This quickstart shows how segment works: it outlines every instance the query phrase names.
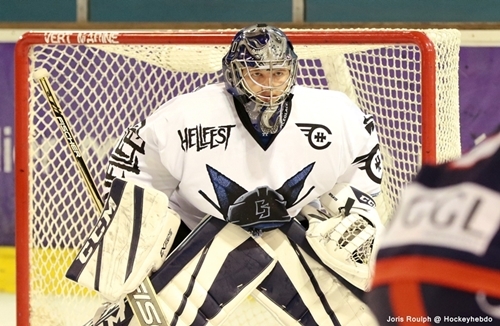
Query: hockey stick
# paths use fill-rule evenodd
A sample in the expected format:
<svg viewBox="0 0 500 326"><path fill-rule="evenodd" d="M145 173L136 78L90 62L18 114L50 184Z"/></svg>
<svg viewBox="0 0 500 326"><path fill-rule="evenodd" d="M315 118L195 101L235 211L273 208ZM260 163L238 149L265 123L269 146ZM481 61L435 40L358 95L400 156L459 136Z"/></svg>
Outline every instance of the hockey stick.
<svg viewBox="0 0 500 326"><path fill-rule="evenodd" d="M63 115L61 106L49 82L49 73L45 68L34 71L33 78L37 80L41 87L44 95L50 105L51 111L60 129L71 152L80 173L84 180L85 185L90 195L95 206L99 213L103 212L104 205L103 201L92 178L91 177L76 140L68 122ZM138 289L131 293L127 294L127 299L133 312L141 326L160 325L168 325L165 317L157 300L156 293L148 276L139 287Z"/></svg>

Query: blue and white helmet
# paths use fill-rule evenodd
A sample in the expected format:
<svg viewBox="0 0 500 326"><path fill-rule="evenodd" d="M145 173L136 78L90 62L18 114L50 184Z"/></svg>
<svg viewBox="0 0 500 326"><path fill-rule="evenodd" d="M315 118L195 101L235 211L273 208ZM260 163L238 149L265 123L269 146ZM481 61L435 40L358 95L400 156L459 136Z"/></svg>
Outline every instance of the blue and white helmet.
<svg viewBox="0 0 500 326"><path fill-rule="evenodd" d="M297 67L297 56L294 51L292 44L280 29L264 24L257 24L240 30L235 36L226 55L222 59L223 74L227 90L234 96L241 99L246 103L253 103L252 108L246 107L252 120L259 119L264 133L275 133L278 129L276 116L279 115L281 105L289 96L296 81ZM257 84L254 80L253 84L262 85L262 93L257 92L250 87L244 77L250 75L250 70L261 69L271 72L288 68L291 74L279 86L279 92L273 92L277 87Z"/></svg>

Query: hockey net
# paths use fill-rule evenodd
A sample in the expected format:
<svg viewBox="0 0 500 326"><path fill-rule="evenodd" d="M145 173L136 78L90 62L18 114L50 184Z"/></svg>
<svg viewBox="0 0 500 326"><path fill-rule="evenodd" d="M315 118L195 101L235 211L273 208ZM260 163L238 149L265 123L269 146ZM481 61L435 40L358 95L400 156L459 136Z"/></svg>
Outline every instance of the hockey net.
<svg viewBox="0 0 500 326"><path fill-rule="evenodd" d="M221 81L221 61L235 30L132 32L103 32L97 31L26 33L16 45L16 128L17 284L18 325L82 325L89 320L102 302L97 295L65 279L64 274L99 215L92 203L42 93L32 77L35 69L46 68L50 74L50 80L75 134L92 176L101 192L110 148L125 128L143 119L162 103L177 95L195 90L199 85ZM460 35L457 30L405 30L348 29L344 30L287 30L299 57L298 84L344 91L365 111L374 115L380 139L385 171L383 182L383 215L390 218L404 185L417 173L421 162L432 163L443 162L460 155L458 92L458 58ZM249 316L252 323L259 322L259 316Z"/></svg>

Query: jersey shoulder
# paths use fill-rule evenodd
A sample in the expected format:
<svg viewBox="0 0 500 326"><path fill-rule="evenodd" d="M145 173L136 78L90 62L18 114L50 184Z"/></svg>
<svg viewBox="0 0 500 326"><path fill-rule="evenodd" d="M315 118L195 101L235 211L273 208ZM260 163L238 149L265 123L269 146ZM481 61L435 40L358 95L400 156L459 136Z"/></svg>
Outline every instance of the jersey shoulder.
<svg viewBox="0 0 500 326"><path fill-rule="evenodd" d="M169 100L159 107L157 111L181 110L180 114L185 111L191 113L194 111L211 110L209 109L220 107L220 105L229 102L230 97L231 95L227 92L223 83L212 84L201 87L189 93L181 94Z"/></svg>
<svg viewBox="0 0 500 326"><path fill-rule="evenodd" d="M300 86L296 86L294 89L292 112L300 120L308 121L310 120L324 123L328 125L336 126L342 124L351 125L361 123L365 120L365 115L355 102L348 97L345 93L339 91L322 89L317 89Z"/></svg>
<svg viewBox="0 0 500 326"><path fill-rule="evenodd" d="M460 157L451 162L438 165L427 165L423 166L416 179L420 183L430 188L440 188L452 186L461 183L472 183L489 189L500 194L500 175L498 172L498 167L500 163L500 132L486 139L471 150Z"/></svg>
<svg viewBox="0 0 500 326"><path fill-rule="evenodd" d="M350 102L354 103L348 96L346 93L340 91L327 89L321 89L309 87L304 86L296 85L293 92L294 94L294 98L298 98L298 99L311 101L318 102L323 102L326 100L337 102L346 102L346 103Z"/></svg>
<svg viewBox="0 0 500 326"><path fill-rule="evenodd" d="M152 121L161 117L168 120L172 121L180 119L195 118L202 120L211 116L218 116L219 114L227 114L227 111L231 109L232 105L231 95L226 91L223 83L217 83L204 86L192 92L179 95L169 100L160 106L147 120Z"/></svg>
<svg viewBox="0 0 500 326"><path fill-rule="evenodd" d="M310 112L319 111L323 114L327 115L352 114L357 115L362 114L362 112L355 102L347 96L348 95L340 91L324 89L318 89L301 86L295 86L293 99L295 108Z"/></svg>

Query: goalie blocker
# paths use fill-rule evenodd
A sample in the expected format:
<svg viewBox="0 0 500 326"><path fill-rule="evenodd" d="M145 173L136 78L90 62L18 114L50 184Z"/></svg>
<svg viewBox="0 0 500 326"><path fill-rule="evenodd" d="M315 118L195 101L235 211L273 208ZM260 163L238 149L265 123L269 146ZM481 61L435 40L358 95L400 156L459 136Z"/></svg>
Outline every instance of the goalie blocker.
<svg viewBox="0 0 500 326"><path fill-rule="evenodd" d="M427 325L457 324L500 325L500 215L497 210L500 205L500 176L498 169L500 158L500 132L487 138L470 151L454 161L437 165L423 165L413 182L405 188L395 215L383 238L377 260L372 289L364 298L382 325L404 325L403 320L397 320L396 316L430 316Z"/></svg>
<svg viewBox="0 0 500 326"><path fill-rule="evenodd" d="M152 188L144 188L117 177L113 182L103 211L99 220L77 256L66 273L66 277L80 284L97 291L107 300L111 302L120 302L127 294L136 290L147 277L161 266L171 247L180 224L180 217L173 211L168 208L169 198L163 193Z"/></svg>

